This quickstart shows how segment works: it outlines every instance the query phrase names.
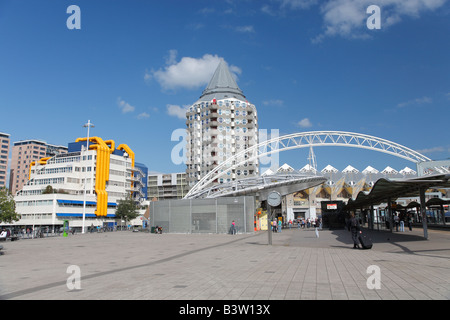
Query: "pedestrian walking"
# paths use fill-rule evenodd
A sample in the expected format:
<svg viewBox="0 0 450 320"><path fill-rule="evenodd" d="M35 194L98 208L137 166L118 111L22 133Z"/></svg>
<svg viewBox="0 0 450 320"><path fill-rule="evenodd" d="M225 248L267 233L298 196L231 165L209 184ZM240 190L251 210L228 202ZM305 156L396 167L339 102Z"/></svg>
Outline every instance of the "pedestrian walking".
<svg viewBox="0 0 450 320"><path fill-rule="evenodd" d="M396 214L394 217L394 224L396 228L397 233L399 230L398 231L399 225L399 216Z"/></svg>
<svg viewBox="0 0 450 320"><path fill-rule="evenodd" d="M234 219L231 224L230 230L230 234L235 235L236 233L236 227Z"/></svg>
<svg viewBox="0 0 450 320"><path fill-rule="evenodd" d="M409 214L408 217L408 225L409 231L412 231L412 227L413 219L411 214Z"/></svg>
<svg viewBox="0 0 450 320"><path fill-rule="evenodd" d="M400 228L400 232L404 232L405 231L404 228L404 217L401 217L399 222Z"/></svg>
<svg viewBox="0 0 450 320"><path fill-rule="evenodd" d="M350 215L350 219L348 222L348 230L351 231L353 243L354 243L353 249L358 249L360 248L359 245L358 234L362 232L361 231L360 225L358 219L355 218L354 213L351 213Z"/></svg>

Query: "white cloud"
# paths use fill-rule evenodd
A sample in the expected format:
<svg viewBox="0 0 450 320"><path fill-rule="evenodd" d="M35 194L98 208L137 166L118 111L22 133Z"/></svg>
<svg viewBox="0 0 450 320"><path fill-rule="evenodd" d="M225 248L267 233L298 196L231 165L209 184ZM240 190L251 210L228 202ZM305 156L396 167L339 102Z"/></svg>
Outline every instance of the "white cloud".
<svg viewBox="0 0 450 320"><path fill-rule="evenodd" d="M209 15L215 13L215 9L214 8L204 7L206 8L201 8L203 9L199 10L199 13L205 15Z"/></svg>
<svg viewBox="0 0 450 320"><path fill-rule="evenodd" d="M283 100L277 99L273 99L269 100L266 100L261 103L265 106L276 106L280 107L283 106L284 102Z"/></svg>
<svg viewBox="0 0 450 320"><path fill-rule="evenodd" d="M228 67L230 68L229 69L232 74L235 78L236 80L238 79L237 75L239 75L243 72L242 71L239 67L232 65Z"/></svg>
<svg viewBox="0 0 450 320"><path fill-rule="evenodd" d="M364 21L366 17L366 9L369 4L364 4L365 0L361 1L355 0L339 0L335 1L329 1L321 7L321 12L323 16L325 31L323 35L328 36L340 35L343 36L351 36L355 30L365 26Z"/></svg>
<svg viewBox="0 0 450 320"><path fill-rule="evenodd" d="M310 122L309 118L305 118L301 120L296 124L299 126L303 128L305 128L312 127L312 123Z"/></svg>
<svg viewBox="0 0 450 320"><path fill-rule="evenodd" d="M416 151L423 154L425 154L438 152L442 152L445 151L445 148L441 146L439 146L437 147L427 148L419 150Z"/></svg>
<svg viewBox="0 0 450 320"><path fill-rule="evenodd" d="M144 78L145 80L154 79L159 83L164 90L172 90L177 88L198 89L199 87L207 85L214 73L219 63L222 58L217 55L205 54L202 58L183 57L178 63L176 59L177 50L170 50L169 55L166 59L166 66L156 71L146 72ZM235 66L230 66L230 71L237 77L236 75L241 73L241 69Z"/></svg>
<svg viewBox="0 0 450 320"><path fill-rule="evenodd" d="M235 31L243 33L255 33L254 27L251 25L248 25L244 26L236 26L234 29Z"/></svg>
<svg viewBox="0 0 450 320"><path fill-rule="evenodd" d="M178 51L174 49L170 49L172 50L169 50L168 55L166 58L166 63L167 65L171 65L176 63L176 59L178 52Z"/></svg>
<svg viewBox="0 0 450 320"><path fill-rule="evenodd" d="M305 9L310 7L318 3L318 1L316 0L279 0L280 3L281 1L281 8L296 9Z"/></svg>
<svg viewBox="0 0 450 320"><path fill-rule="evenodd" d="M186 117L187 108L190 106L186 106L182 107L178 105L173 105L169 104L165 107L167 108L167 112L170 116L174 116L179 118L180 119L185 119Z"/></svg>
<svg viewBox="0 0 450 320"><path fill-rule="evenodd" d="M122 112L122 113L126 113L133 112L135 109L135 107L130 105L130 104L123 100L119 97L117 101L117 103Z"/></svg>
<svg viewBox="0 0 450 320"><path fill-rule="evenodd" d="M261 12L265 13L271 16L275 16L276 14L276 13L272 8L267 5L263 5L265 6L261 7Z"/></svg>
<svg viewBox="0 0 450 320"><path fill-rule="evenodd" d="M402 16L408 16L418 18L422 12L436 9L442 6L447 0L379 0L375 2L372 0L337 0L333 1L329 1L320 8L323 15L325 31L322 35L329 36L338 35L353 38L365 38L369 37L366 26L366 20L370 15L365 12L370 5L376 4L380 7L381 23L381 29L386 28L400 21Z"/></svg>
<svg viewBox="0 0 450 320"><path fill-rule="evenodd" d="M144 112L140 114L136 117L139 119L139 120L148 118L151 116L146 112Z"/></svg>
<svg viewBox="0 0 450 320"><path fill-rule="evenodd" d="M367 30L366 22L370 15L365 12L370 5L376 5L380 7L381 11L381 29L387 28L401 21L403 17L408 17L419 18L422 13L435 10L443 6L448 0L379 0L375 1L371 0L330 0L326 1L308 0L278 0L280 12L284 13L288 10L305 10L316 5L320 5L320 13L323 18L323 32L312 39L313 44L320 42L327 37L340 36L353 39L365 39L371 37L371 32ZM270 15L275 15L277 11L264 4L261 11Z"/></svg>
<svg viewBox="0 0 450 320"><path fill-rule="evenodd" d="M401 108L413 105L417 105L426 104L432 103L432 98L426 97L421 97L423 98L418 98L405 102L400 103L396 106L400 108Z"/></svg>

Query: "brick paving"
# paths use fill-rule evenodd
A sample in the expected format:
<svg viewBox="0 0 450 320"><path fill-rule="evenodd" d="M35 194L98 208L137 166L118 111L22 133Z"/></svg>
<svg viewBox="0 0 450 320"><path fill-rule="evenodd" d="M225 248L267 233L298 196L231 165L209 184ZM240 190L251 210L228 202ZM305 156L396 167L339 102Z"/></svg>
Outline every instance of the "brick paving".
<svg viewBox="0 0 450 320"><path fill-rule="evenodd" d="M416 300L450 300L450 231L429 230L429 240L424 240L421 228L406 232L366 231L375 243L372 250L352 250L351 234L345 230L321 230L318 239L312 229L300 230L292 228L273 234L273 245L269 247L267 232L257 232L253 234L223 235L219 234L154 234L123 231L38 239L2 243L5 253L0 258L0 299L41 300L90 300L94 299L143 300ZM367 268L373 265L379 267L381 288L377 289L368 289L367 280L373 273L367 273ZM73 274L66 272L71 265L79 267L81 289L68 289L67 280Z"/></svg>

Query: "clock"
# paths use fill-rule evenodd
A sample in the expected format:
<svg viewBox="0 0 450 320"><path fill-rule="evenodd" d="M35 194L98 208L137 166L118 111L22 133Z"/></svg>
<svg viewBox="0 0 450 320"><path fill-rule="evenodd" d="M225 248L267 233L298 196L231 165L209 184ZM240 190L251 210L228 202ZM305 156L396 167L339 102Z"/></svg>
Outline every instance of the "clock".
<svg viewBox="0 0 450 320"><path fill-rule="evenodd" d="M268 204L272 207L276 207L276 206L280 205L281 201L281 195L280 193L276 191L273 191L269 193L267 200Z"/></svg>

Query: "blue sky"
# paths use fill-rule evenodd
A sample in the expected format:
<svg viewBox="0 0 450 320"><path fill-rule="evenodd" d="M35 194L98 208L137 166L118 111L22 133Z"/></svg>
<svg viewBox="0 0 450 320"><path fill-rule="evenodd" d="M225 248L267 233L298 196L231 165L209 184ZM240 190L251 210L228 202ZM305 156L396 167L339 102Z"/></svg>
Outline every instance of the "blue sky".
<svg viewBox="0 0 450 320"><path fill-rule="evenodd" d="M11 133L11 140L40 139L52 144L66 145L87 133L83 125L89 120L95 125L90 134L130 145L138 160L157 172L183 172L185 165L175 165L171 159L171 152L178 142L170 140L174 130L185 127L185 120L179 117L182 109L198 100L221 57L227 61L246 97L258 108L259 129L279 130L280 135L304 131L340 130L368 134L396 142L418 151L435 160L450 159L449 121L450 117L450 6L447 0L344 0L326 1L304 0L155 1L131 0L126 1L0 0L0 132ZM369 165L381 171L388 165L398 170L416 166L411 162L377 152L348 148L323 147L314 149L319 171L329 163L341 171L349 164L361 171ZM286 162L298 170L308 163L308 148L280 153L280 165ZM381 8L381 29L368 30L366 22L371 15L365 11L372 4ZM81 9L81 29L68 30L66 22L72 13L65 12L72 3Z"/></svg>

